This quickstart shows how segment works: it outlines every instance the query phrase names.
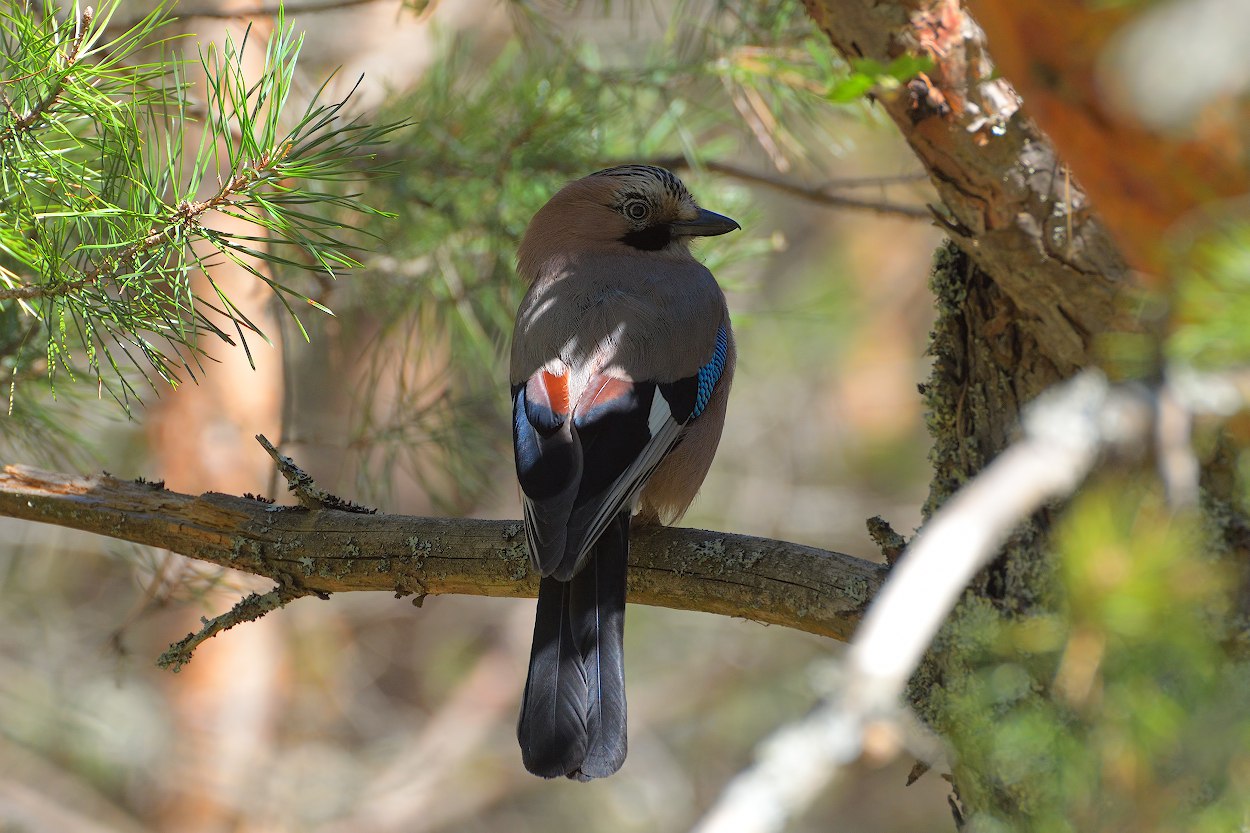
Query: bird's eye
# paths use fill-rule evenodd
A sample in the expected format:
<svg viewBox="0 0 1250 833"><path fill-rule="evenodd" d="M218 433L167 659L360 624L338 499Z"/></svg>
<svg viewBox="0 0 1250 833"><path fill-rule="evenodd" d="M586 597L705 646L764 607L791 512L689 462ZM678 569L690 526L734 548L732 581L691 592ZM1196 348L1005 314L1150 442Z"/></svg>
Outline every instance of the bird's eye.
<svg viewBox="0 0 1250 833"><path fill-rule="evenodd" d="M624 207L625 214L632 220L639 221L643 219L647 216L649 209L646 203L638 200L628 202Z"/></svg>

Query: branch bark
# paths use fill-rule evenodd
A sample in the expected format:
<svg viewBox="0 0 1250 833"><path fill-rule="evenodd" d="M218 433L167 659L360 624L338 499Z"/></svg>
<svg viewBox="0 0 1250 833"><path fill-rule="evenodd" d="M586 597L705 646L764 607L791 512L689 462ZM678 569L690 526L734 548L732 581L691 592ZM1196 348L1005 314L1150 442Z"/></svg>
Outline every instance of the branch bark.
<svg viewBox="0 0 1250 833"><path fill-rule="evenodd" d="M865 0L806 0L807 11L833 44L848 59L868 58L885 64L905 53L929 56L934 70L912 81L904 90L877 98L928 172L949 214L944 223L955 242L997 284L1019 310L1018 320L1026 334L1043 346L1061 378L1095 362L1094 335L1138 328L1117 306L1117 297L1128 281L1125 263L1103 226L1090 214L1085 194L1064 167L1048 139L1019 111L1020 101L1013 88L995 74L981 29L956 0L900 0L886 4ZM1041 391L1051 379L1020 396L1026 400Z"/></svg>
<svg viewBox="0 0 1250 833"><path fill-rule="evenodd" d="M281 586L307 595L383 589L399 596L457 594L534 598L538 582L530 572L521 522L432 518L305 509L212 492L197 496L168 491L160 484L103 476L78 477L9 465L0 471L0 515L87 531L116 539L164 548L191 557L270 578ZM775 540L691 529L640 527L632 535L629 602L736 616L846 641L886 576L885 566L838 553Z"/></svg>

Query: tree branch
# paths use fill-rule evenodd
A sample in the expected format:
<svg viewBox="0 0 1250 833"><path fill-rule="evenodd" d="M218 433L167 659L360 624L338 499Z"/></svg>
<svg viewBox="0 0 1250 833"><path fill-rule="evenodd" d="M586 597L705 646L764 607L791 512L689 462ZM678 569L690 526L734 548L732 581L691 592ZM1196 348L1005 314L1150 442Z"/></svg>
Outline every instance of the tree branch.
<svg viewBox="0 0 1250 833"><path fill-rule="evenodd" d="M71 283L62 284L55 289L43 285L23 284L13 287L0 288L0 302L11 300L21 301L52 296L58 294L62 294L80 288L81 284L76 281ZM64 287L64 291L58 291Z"/></svg>
<svg viewBox="0 0 1250 833"><path fill-rule="evenodd" d="M834 46L849 60L867 59L886 64L905 53L930 57L934 67L896 92L879 92L876 98L926 168L949 214L943 220L953 240L992 278L1020 311L1013 318L1044 348L1062 377L1095 362L1094 337L1109 331L1132 331L1141 329L1117 303L1117 297L1128 284L1127 266L1102 223L1091 215L1086 195L1066 170L1046 136L1020 112L1017 92L994 71L983 32L956 0L899 0L885 4L870 0L804 0L809 13Z"/></svg>
<svg viewBox="0 0 1250 833"><path fill-rule="evenodd" d="M200 631L190 634L167 649L156 661L157 666L177 673L190 660L195 649L205 641L220 632L241 624L259 619L268 613L281 608L290 602L314 593L303 589L279 586L263 594L250 593L226 613L209 620L202 617L203 626Z"/></svg>
<svg viewBox="0 0 1250 833"><path fill-rule="evenodd" d="M888 216L930 220L934 218L934 210L922 205L912 205L845 195L836 191L845 189L918 182L928 177L923 173L829 181L823 186L811 187L765 175L733 164L714 160L700 160L697 166L725 177L769 188L796 198L827 207L862 210ZM653 160L652 164L672 170L690 169L695 166L685 156L673 156Z"/></svg>
<svg viewBox="0 0 1250 833"><path fill-rule="evenodd" d="M384 590L399 596L457 594L534 598L538 580L531 574L522 526L518 521L428 518L277 506L256 499L211 493L195 496L165 490L162 484L122 480L108 475L81 477L45 472L22 466L0 468L0 515L82 530L117 539L169 549L180 554L273 579L289 593L320 594L360 590ZM886 575L886 567L846 555L769 539L689 529L638 527L632 535L629 602L742 617L846 641Z"/></svg>

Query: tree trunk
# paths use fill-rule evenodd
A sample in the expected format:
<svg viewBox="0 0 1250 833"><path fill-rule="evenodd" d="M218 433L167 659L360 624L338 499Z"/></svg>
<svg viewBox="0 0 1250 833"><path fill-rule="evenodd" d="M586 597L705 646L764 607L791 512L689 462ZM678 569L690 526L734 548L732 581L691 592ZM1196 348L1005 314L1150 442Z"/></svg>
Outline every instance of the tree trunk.
<svg viewBox="0 0 1250 833"><path fill-rule="evenodd" d="M1105 44L1126 13L1074 4L982 2L1012 59L1010 77L1028 70L1024 107L1008 80L995 76L983 32L955 0L805 0L812 17L847 60L870 59L885 64L904 54L927 55L933 67L899 91L878 98L934 180L951 240L936 254L932 285L940 311L931 346L935 368L923 390L929 409L934 471L925 517L1007 445L1023 405L1056 382L1099 360L1097 336L1141 330L1120 297L1130 287L1125 259L1091 208L1082 186L1026 112L1037 94L1043 123L1078 157L1077 174L1087 174L1112 229L1136 268L1161 271L1165 263L1160 243L1165 232L1203 199L1244 190L1245 171L1223 145L1158 136L1120 120L1097 97L1093 74L1098 53L1088 48ZM987 612L1010 616L1035 610L1053 583L1047 538L1051 512L1043 511L1019 527L996 561L980 575L911 682L910 697L922 715L943 734L960 735L944 705L957 696L978 647L961 623ZM1004 784L991 773L955 764L954 785L969 812L990 811L1004 821L1027 818L1028 784ZM1230 552L1245 554L1247 520L1235 508L1226 455L1215 454L1204 469L1204 506Z"/></svg>

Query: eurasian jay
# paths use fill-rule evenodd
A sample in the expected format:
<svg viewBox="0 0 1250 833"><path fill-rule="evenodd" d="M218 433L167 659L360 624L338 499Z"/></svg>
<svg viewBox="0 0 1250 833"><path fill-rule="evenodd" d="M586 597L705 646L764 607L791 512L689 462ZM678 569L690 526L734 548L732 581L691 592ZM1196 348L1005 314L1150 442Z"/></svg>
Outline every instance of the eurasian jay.
<svg viewBox="0 0 1250 833"><path fill-rule="evenodd" d="M711 273L688 252L691 237L721 235L740 227L734 220L699 207L680 180L666 169L627 164L600 171L563 187L532 219L518 251L518 270L531 285L519 308L511 354L514 447L530 561L541 576L532 651L517 732L525 767L535 775L586 780L614 774L626 757L626 706L623 666L623 630L630 521L637 509L639 522L673 522L687 509L707 474L721 434L735 361L734 341L724 296Z"/></svg>

